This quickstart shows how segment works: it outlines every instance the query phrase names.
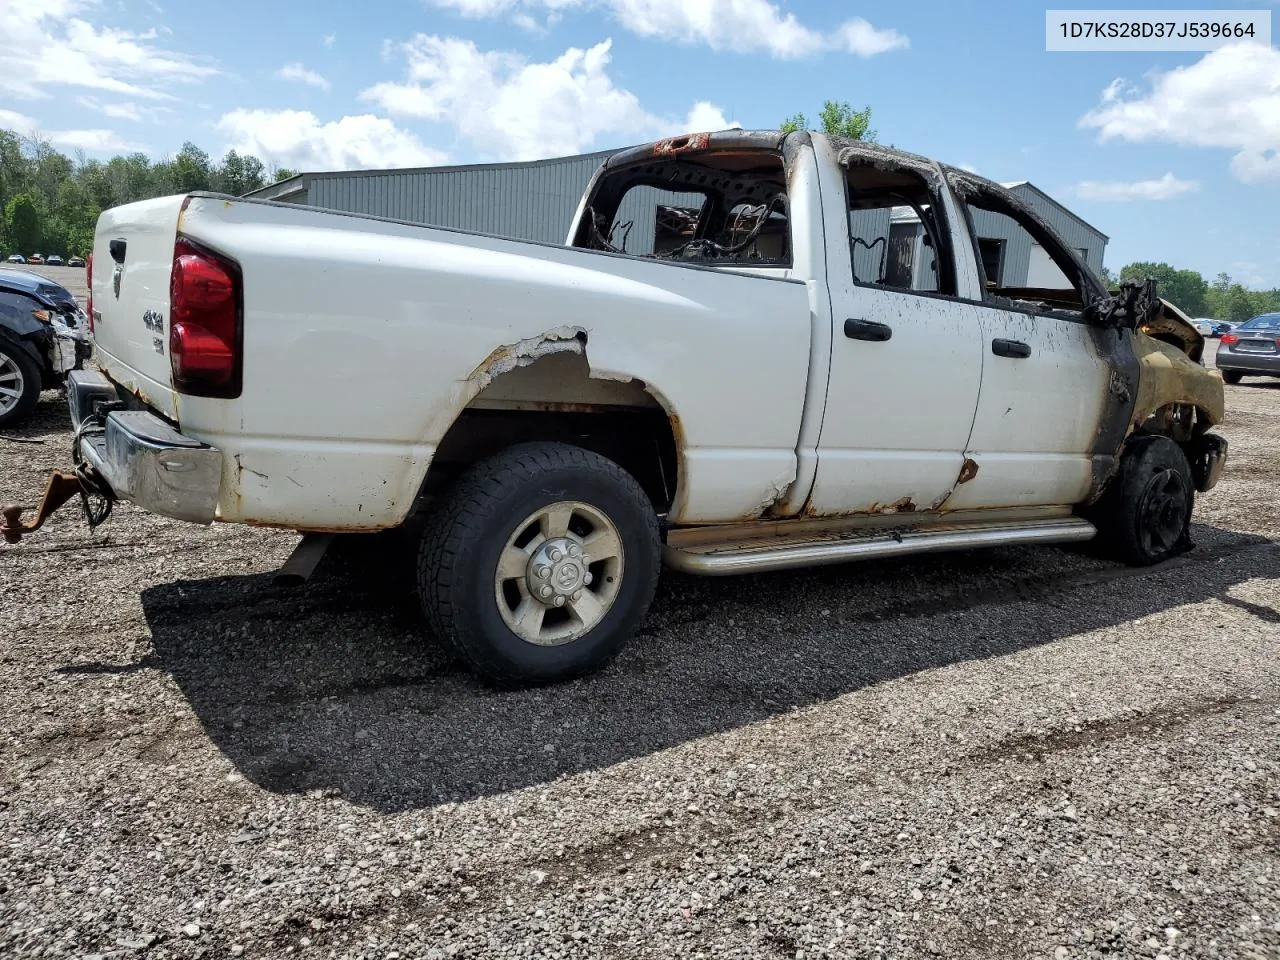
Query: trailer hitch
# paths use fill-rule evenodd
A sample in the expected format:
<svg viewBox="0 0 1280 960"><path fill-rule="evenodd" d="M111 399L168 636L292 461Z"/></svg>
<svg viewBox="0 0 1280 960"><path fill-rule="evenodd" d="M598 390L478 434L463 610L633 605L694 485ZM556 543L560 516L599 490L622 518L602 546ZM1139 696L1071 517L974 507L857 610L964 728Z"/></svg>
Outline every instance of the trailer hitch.
<svg viewBox="0 0 1280 960"><path fill-rule="evenodd" d="M53 471L31 522L24 524L20 519L26 508L21 505L9 504L0 509L0 534L8 544L18 544L24 535L32 533L41 528L47 519L62 506L79 494L86 519L91 530L106 520L110 513L115 497L107 484L86 463L80 462L73 473L57 470Z"/></svg>
<svg viewBox="0 0 1280 960"><path fill-rule="evenodd" d="M81 479L77 474L54 471L50 476L33 520L27 524L21 523L21 516L25 508L20 505L6 505L0 512L0 532L7 543L14 544L19 543L24 534L32 533L39 529L54 512L82 491Z"/></svg>

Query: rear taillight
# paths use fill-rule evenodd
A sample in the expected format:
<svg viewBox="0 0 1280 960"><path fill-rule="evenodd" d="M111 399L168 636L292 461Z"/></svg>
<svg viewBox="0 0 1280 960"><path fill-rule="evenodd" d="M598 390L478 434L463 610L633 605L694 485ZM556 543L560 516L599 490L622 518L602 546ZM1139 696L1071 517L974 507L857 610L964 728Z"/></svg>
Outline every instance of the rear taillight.
<svg viewBox="0 0 1280 960"><path fill-rule="evenodd" d="M1221 344L1226 345L1234 344L1239 341L1239 336L1234 334L1229 333L1223 335L1221 338Z"/></svg>
<svg viewBox="0 0 1280 960"><path fill-rule="evenodd" d="M86 305L86 311L88 318L89 329L92 334L94 330L93 301L92 274L93 260L93 254L91 251L86 259L86 283L88 290Z"/></svg>
<svg viewBox="0 0 1280 960"><path fill-rule="evenodd" d="M242 349L240 272L234 264L181 238L175 245L170 287L170 321L169 350L175 390L192 395L225 398L240 396L242 375Z"/></svg>

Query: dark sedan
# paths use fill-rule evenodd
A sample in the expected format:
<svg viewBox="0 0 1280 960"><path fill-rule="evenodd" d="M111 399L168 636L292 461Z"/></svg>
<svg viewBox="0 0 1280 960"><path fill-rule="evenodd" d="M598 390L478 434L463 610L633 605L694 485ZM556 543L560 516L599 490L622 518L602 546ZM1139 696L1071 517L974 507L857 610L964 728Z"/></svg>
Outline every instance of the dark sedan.
<svg viewBox="0 0 1280 960"><path fill-rule="evenodd" d="M41 390L60 386L69 370L80 368L90 351L84 314L71 294L59 285L33 274L6 270L0 272L0 427L14 427L29 417Z"/></svg>
<svg viewBox="0 0 1280 960"><path fill-rule="evenodd" d="M1222 336L1215 361L1227 384L1238 384L1245 375L1280 377L1280 313L1268 313L1253 318L1237 326L1233 331Z"/></svg>

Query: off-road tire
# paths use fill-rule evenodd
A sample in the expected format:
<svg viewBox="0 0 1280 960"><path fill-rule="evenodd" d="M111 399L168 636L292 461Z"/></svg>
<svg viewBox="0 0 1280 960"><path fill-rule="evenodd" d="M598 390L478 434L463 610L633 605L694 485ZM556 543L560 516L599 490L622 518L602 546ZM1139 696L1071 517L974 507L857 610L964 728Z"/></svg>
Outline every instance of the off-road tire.
<svg viewBox="0 0 1280 960"><path fill-rule="evenodd" d="M494 686L509 688L561 681L599 669L611 660L639 626L654 595L659 572L660 536L655 509L637 481L619 465L595 453L563 443L535 442L516 445L469 468L434 509L423 531L417 562L418 593L426 619L436 636L479 678ZM543 646L522 639L506 624L494 595L498 558L521 521L539 508L563 501L579 501L605 514L616 528L623 552L622 573L612 604L599 622L582 636L557 646Z"/></svg>
<svg viewBox="0 0 1280 960"><path fill-rule="evenodd" d="M1097 544L1102 554L1134 566L1156 565L1192 547L1189 532L1195 487L1190 465L1182 449L1166 436L1138 436L1126 443L1117 471L1100 499L1086 514L1099 530Z"/></svg>
<svg viewBox="0 0 1280 960"><path fill-rule="evenodd" d="M1223 379L1226 384L1235 385L1241 382L1243 378L1243 373L1236 371L1223 371L1222 374Z"/></svg>
<svg viewBox="0 0 1280 960"><path fill-rule="evenodd" d="M15 366L22 380L21 394L13 407L0 413L0 428L15 427L28 419L39 398L42 387L42 382L39 367L26 350L10 338L0 334L0 369L11 369Z"/></svg>

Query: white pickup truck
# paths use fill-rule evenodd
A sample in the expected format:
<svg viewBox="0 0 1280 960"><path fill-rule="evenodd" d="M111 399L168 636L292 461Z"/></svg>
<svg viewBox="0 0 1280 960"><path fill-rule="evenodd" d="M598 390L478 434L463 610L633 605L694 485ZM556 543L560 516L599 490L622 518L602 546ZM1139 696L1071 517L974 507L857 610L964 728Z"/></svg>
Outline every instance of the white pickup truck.
<svg viewBox="0 0 1280 960"><path fill-rule="evenodd" d="M546 683L603 665L643 620L662 564L693 574L727 574L975 546L1101 540L1118 559L1154 564L1185 548L1195 492L1214 485L1224 462L1222 379L1200 365L1201 336L1146 283L1111 292L1016 195L982 178L903 152L807 133L729 131L670 139L614 154L590 182L562 247L278 203L195 193L121 206L101 215L94 244L91 311L99 372L75 373L69 389L80 484L93 494L199 524L218 520L318 533L413 529L420 600L434 632L483 678L498 684ZM1040 245L1063 275L1056 289L1017 285L1018 249ZM1007 244L998 270L982 258L979 236L997 228ZM11 541L28 530L11 507L4 525Z"/></svg>

